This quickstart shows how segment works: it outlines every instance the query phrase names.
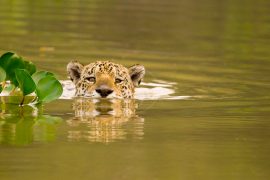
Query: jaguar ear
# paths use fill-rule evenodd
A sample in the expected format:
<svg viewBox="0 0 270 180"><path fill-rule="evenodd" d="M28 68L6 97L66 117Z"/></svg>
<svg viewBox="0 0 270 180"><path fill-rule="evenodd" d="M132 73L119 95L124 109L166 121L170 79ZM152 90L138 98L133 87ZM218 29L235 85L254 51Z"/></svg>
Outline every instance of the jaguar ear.
<svg viewBox="0 0 270 180"><path fill-rule="evenodd" d="M83 65L76 61L72 61L68 63L67 67L67 71L70 78L73 82L75 84L77 83L80 78L83 67Z"/></svg>
<svg viewBox="0 0 270 180"><path fill-rule="evenodd" d="M139 64L135 65L134 65L129 68L129 74L133 83L135 87L139 86L139 85L141 82L145 74L145 69L143 65L137 65Z"/></svg>

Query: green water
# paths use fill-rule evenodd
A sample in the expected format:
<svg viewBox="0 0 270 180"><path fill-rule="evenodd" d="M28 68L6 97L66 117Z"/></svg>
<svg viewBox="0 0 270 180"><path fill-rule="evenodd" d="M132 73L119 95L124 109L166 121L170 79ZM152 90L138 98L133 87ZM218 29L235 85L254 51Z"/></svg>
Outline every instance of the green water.
<svg viewBox="0 0 270 180"><path fill-rule="evenodd" d="M61 79L67 79L65 67L70 60L76 59L86 64L98 59L111 59L127 66L137 63L145 65L147 72L144 82L154 82L158 80L177 83L173 86L176 96L192 96L185 100L138 100L126 110L134 111L129 115L121 114L125 108L106 102L95 105L90 103L89 109L94 107L93 112L77 109L75 100L60 100L35 108L26 106L22 109L14 105L1 105L0 124L0 179L148 179L265 179L269 179L270 155L270 93L270 2L266 0L226 0L222 1L208 0L202 2L191 0L141 0L137 1L125 0L107 1L87 0L0 0L0 54L9 51L13 51L37 64L38 68L54 72ZM111 114L111 110L120 110L120 115Z"/></svg>

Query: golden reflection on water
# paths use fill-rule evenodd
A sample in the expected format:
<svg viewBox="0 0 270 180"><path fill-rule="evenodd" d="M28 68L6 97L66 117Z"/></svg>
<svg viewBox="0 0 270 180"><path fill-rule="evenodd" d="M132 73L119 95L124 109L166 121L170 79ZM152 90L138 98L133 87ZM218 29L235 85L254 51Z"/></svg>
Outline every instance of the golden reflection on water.
<svg viewBox="0 0 270 180"><path fill-rule="evenodd" d="M80 141L95 142L108 143L126 139L139 140L143 138L144 134L144 119L136 114L136 110L138 107L138 103L134 100L124 100L114 99L110 100L96 99L90 99L76 98L73 102L73 106L74 116L69 116L65 122L67 123L67 129L64 136L70 141ZM9 104L1 103L0 120L0 144L19 145L28 145L34 143L48 142L55 141L57 137L58 126L63 127L63 121L61 117L48 115L44 114L43 107L27 106L20 107L15 104ZM9 100L15 97L5 98Z"/></svg>
<svg viewBox="0 0 270 180"><path fill-rule="evenodd" d="M73 104L73 108L75 112L75 116L69 120L67 122L70 128L68 131L68 139L71 141L80 141L84 140L92 142L98 142L107 143L125 139L130 136L134 139L142 139L144 134L143 128L144 124L144 119L136 114L136 110L138 106L135 100L124 100L114 99L110 100L94 99L87 99L77 98Z"/></svg>

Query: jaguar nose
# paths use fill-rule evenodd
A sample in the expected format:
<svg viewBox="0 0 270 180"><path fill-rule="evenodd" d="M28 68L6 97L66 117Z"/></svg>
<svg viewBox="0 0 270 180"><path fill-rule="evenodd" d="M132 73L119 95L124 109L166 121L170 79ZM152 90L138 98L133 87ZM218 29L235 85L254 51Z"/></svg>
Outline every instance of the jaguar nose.
<svg viewBox="0 0 270 180"><path fill-rule="evenodd" d="M99 95L100 94L101 97L104 98L106 97L113 92L113 90L107 87L100 87L96 89L96 91Z"/></svg>

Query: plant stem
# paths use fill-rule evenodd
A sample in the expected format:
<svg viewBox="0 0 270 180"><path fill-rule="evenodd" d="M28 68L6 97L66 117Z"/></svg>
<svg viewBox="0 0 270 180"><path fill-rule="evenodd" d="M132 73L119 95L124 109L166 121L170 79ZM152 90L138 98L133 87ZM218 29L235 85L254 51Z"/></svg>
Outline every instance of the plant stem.
<svg viewBox="0 0 270 180"><path fill-rule="evenodd" d="M25 96L23 96L23 98L20 104L20 106L22 106L24 102Z"/></svg>

